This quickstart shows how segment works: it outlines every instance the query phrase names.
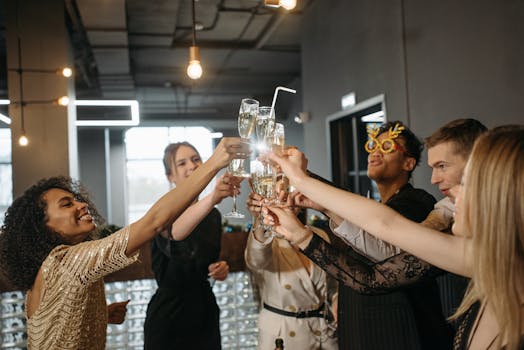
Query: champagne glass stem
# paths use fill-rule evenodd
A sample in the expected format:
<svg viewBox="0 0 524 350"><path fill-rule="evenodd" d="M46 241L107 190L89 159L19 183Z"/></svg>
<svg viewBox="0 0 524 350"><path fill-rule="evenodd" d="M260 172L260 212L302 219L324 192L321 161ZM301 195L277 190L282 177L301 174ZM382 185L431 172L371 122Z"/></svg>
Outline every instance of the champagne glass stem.
<svg viewBox="0 0 524 350"><path fill-rule="evenodd" d="M236 192L237 186L234 186L234 189L232 197L233 202L232 209L229 213L222 215L226 218L235 218L240 219L245 217L244 214L241 213L237 211L236 198Z"/></svg>
<svg viewBox="0 0 524 350"><path fill-rule="evenodd" d="M233 212L237 212L236 197L237 197L236 194L236 186L234 186L234 192L232 197L233 203L233 208L232 210Z"/></svg>

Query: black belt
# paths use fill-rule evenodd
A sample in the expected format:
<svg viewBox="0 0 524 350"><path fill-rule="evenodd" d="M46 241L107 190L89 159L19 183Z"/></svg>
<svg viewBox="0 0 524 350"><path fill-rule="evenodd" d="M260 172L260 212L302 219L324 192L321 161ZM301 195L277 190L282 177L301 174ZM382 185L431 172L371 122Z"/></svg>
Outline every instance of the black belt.
<svg viewBox="0 0 524 350"><path fill-rule="evenodd" d="M276 308L266 304L267 303L263 303L263 308L264 308L270 311L281 315L286 316L297 318L303 318L318 317L323 318L324 316L324 303L322 303L318 309L305 311L295 312L288 311Z"/></svg>

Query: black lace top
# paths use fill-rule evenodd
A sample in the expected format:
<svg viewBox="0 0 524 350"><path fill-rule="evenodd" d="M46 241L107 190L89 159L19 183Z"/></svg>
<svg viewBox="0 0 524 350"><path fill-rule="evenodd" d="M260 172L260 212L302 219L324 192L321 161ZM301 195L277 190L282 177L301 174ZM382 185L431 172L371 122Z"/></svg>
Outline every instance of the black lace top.
<svg viewBox="0 0 524 350"><path fill-rule="evenodd" d="M315 235L309 245L303 252L330 275L338 279L344 285L339 290L339 346L344 349L349 348L353 350L384 349L450 349L452 341L452 329L446 322L442 313L440 298L435 276L443 272L408 253L402 253L380 262L376 263L359 254L348 246L341 251ZM407 184L388 200L387 205L409 219L418 222L424 220L435 204L434 198L426 192Z"/></svg>
<svg viewBox="0 0 524 350"><path fill-rule="evenodd" d="M412 284L418 282L424 278L432 278L441 273L441 270L418 258L408 253L402 253L377 263L373 263L355 252L349 246L347 252L343 253L327 242L318 236L314 235L309 245L303 253L323 269L345 285L362 294L379 294L388 293L397 288Z"/></svg>

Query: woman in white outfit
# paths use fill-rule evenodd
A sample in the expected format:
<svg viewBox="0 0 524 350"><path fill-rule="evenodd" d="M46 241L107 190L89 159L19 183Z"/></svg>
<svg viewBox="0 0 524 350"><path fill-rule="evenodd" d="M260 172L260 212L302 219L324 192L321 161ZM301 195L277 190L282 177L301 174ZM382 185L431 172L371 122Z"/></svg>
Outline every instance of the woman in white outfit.
<svg viewBox="0 0 524 350"><path fill-rule="evenodd" d="M312 350L317 349L338 349L335 333L335 324L332 318L328 317L330 306L335 298L336 284L332 279L329 283L325 272L298 251L297 247L284 239L268 236L255 219L254 229L249 234L245 255L247 267L254 275L261 296L261 309L259 319L259 349L274 349L276 338L282 338L286 349ZM248 202L248 208L255 218L259 214L262 197L251 192ZM317 234L328 240L326 233L319 229L313 228Z"/></svg>

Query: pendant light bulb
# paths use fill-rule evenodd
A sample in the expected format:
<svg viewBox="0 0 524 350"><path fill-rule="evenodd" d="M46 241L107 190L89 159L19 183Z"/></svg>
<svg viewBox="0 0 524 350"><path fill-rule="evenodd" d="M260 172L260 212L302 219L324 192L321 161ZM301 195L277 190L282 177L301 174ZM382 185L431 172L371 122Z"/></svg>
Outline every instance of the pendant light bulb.
<svg viewBox="0 0 524 350"><path fill-rule="evenodd" d="M296 7L297 1L295 0L279 0L279 5L285 9L289 11L290 10L294 9Z"/></svg>
<svg viewBox="0 0 524 350"><path fill-rule="evenodd" d="M29 141L27 137L24 132L24 134L21 135L18 141L20 146L24 147L28 145Z"/></svg>
<svg viewBox="0 0 524 350"><path fill-rule="evenodd" d="M68 67L66 67L62 69L61 72L62 75L67 78L71 77L73 72L72 73L72 69Z"/></svg>
<svg viewBox="0 0 524 350"><path fill-rule="evenodd" d="M60 97L57 101L57 103L61 106L68 106L70 101L68 96L64 96Z"/></svg>
<svg viewBox="0 0 524 350"><path fill-rule="evenodd" d="M202 76L203 70L201 64L200 65L199 48L196 46L191 46L190 49L190 55L189 64L187 68L187 74L190 78L194 80L198 79Z"/></svg>

